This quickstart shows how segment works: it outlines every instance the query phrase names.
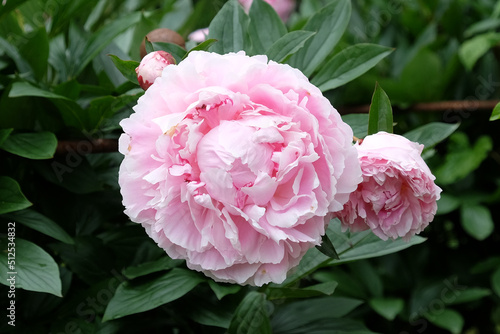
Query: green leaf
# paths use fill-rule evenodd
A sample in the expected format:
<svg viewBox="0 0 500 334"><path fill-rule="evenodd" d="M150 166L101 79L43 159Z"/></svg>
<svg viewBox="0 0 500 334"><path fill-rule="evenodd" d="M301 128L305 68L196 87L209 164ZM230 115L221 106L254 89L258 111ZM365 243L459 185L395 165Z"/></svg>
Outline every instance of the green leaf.
<svg viewBox="0 0 500 334"><path fill-rule="evenodd" d="M138 84L137 75L135 71L135 70L139 65L140 63L136 61L129 60L129 61L122 60L118 57L110 54L111 55L109 55L117 69L121 72L123 76L131 82Z"/></svg>
<svg viewBox="0 0 500 334"><path fill-rule="evenodd" d="M158 51L160 50L165 51L169 53L173 56L176 61L177 65L187 54L187 51L183 48L180 46L176 44L163 42L153 42L152 44L154 48L154 50Z"/></svg>
<svg viewBox="0 0 500 334"><path fill-rule="evenodd" d="M126 278L132 279L152 273L169 269L176 267L183 263L185 261L181 260L172 259L168 256L164 256L154 261L146 262L140 264L136 266L126 267L128 268L123 269L122 273Z"/></svg>
<svg viewBox="0 0 500 334"><path fill-rule="evenodd" d="M8 137L13 130L13 128L9 128L11 129L1 129L0 132L0 148L2 144Z"/></svg>
<svg viewBox="0 0 500 334"><path fill-rule="evenodd" d="M279 16L270 4L262 0L254 0L251 5L249 13L250 21L248 29L252 42L253 54L264 54L278 40L287 33L287 29Z"/></svg>
<svg viewBox="0 0 500 334"><path fill-rule="evenodd" d="M460 206L461 202L459 199L451 195L446 193L441 193L440 198L437 202L438 208L436 214L437 215L446 214L451 212L455 210Z"/></svg>
<svg viewBox="0 0 500 334"><path fill-rule="evenodd" d="M184 55L183 59L187 57L192 51L208 51L213 44L217 42L217 40L213 39L208 39L204 41L196 46L192 48Z"/></svg>
<svg viewBox="0 0 500 334"><path fill-rule="evenodd" d="M323 254L315 248L309 249L303 257L298 265L282 284L281 286L287 286L320 268L325 266L332 265L363 259L381 256L393 253L424 242L426 239L415 235L409 242L405 242L403 239L383 241L375 235L369 230L356 233L346 233L341 231L341 225L339 221L335 219L330 222L327 232L330 239L339 255L340 260L335 260Z"/></svg>
<svg viewBox="0 0 500 334"><path fill-rule="evenodd" d="M10 212L24 209L32 205L32 203L28 201L24 195L21 191L19 184L13 179L9 177L5 176L0 176L0 214L2 214Z"/></svg>
<svg viewBox="0 0 500 334"><path fill-rule="evenodd" d="M26 209L24 210L18 211L11 213L5 215L6 218L12 221L18 222L33 229L58 240L70 244L74 244L73 238L66 233L66 231L53 221L45 216L31 209Z"/></svg>
<svg viewBox="0 0 500 334"><path fill-rule="evenodd" d="M357 44L348 47L339 52L329 61L318 70L318 74L314 76L311 82L318 87L321 91L325 91L336 88L360 76L372 68L381 60L393 52L394 49L374 44Z"/></svg>
<svg viewBox="0 0 500 334"><path fill-rule="evenodd" d="M458 54L461 61L464 65L466 69L470 71L481 57L494 46L500 42L500 33L492 32L488 32L474 37L464 42L460 47Z"/></svg>
<svg viewBox="0 0 500 334"><path fill-rule="evenodd" d="M368 125L369 115L367 114L348 114L346 115L342 115L342 120L346 123L351 127L353 131L353 135L358 138L364 138L366 135L368 131Z"/></svg>
<svg viewBox="0 0 500 334"><path fill-rule="evenodd" d="M448 139L448 152L443 163L434 171L434 174L438 183L444 185L451 184L464 178L479 167L483 161L487 158L489 152L493 146L492 139L488 136L482 135L484 136L479 137L471 148L467 135L462 132L456 132Z"/></svg>
<svg viewBox="0 0 500 334"><path fill-rule="evenodd" d="M8 0L10 1L5 1L0 8L0 18L16 8L28 0Z"/></svg>
<svg viewBox="0 0 500 334"><path fill-rule="evenodd" d="M413 142L417 142L424 145L426 149L427 149L437 144L445 139L451 135L460 125L460 123L453 124L449 124L440 122L431 122L417 128L404 134L405 137Z"/></svg>
<svg viewBox="0 0 500 334"><path fill-rule="evenodd" d="M49 53L49 41L45 27L39 29L28 35L28 39L26 43L20 49L20 55L28 62L32 69L35 77L40 81L47 73L47 69ZM36 52L32 51L36 50Z"/></svg>
<svg viewBox="0 0 500 334"><path fill-rule="evenodd" d="M461 208L461 223L465 231L471 236L478 240L483 240L489 236L490 236L494 229L494 223L490 213L489 209L484 206L476 204L472 204L464 203Z"/></svg>
<svg viewBox="0 0 500 334"><path fill-rule="evenodd" d="M10 58L15 62L17 69L17 71L23 74L29 72L31 68L27 61L20 57L19 56L19 50L11 43L4 39L5 38L0 37L0 49Z"/></svg>
<svg viewBox="0 0 500 334"><path fill-rule="evenodd" d="M269 287L266 291L269 300L283 299L300 298L308 298L329 295L333 294L338 284L338 283L334 281L330 281L302 288L297 288L275 287Z"/></svg>
<svg viewBox="0 0 500 334"><path fill-rule="evenodd" d="M438 312L426 312L425 316L430 322L439 327L445 329L449 331L453 334L461 334L464 323L464 319L457 311L449 309L445 309Z"/></svg>
<svg viewBox="0 0 500 334"><path fill-rule="evenodd" d="M43 159L51 159L54 155L57 145L57 139L53 133L49 132L39 132L35 133L22 133L10 135L3 143L0 147L4 150L13 154L30 159L38 160Z"/></svg>
<svg viewBox="0 0 500 334"><path fill-rule="evenodd" d="M338 323L342 320L341 318L348 314L364 302L361 300L343 297L330 297L314 298L298 301L293 301L277 307L272 318L273 333L307 333L308 326L321 323L326 320ZM343 332L323 331L322 333L345 333Z"/></svg>
<svg viewBox="0 0 500 334"><path fill-rule="evenodd" d="M492 274L491 279L491 284L494 292L500 297L500 268L499 268Z"/></svg>
<svg viewBox="0 0 500 334"><path fill-rule="evenodd" d="M376 83L375 90L373 94L369 112L368 135L374 134L381 131L384 131L389 133L393 133L393 120L391 103L387 95L381 87Z"/></svg>
<svg viewBox="0 0 500 334"><path fill-rule="evenodd" d="M9 285L8 278L15 277L15 287L31 291L49 293L62 298L61 289L61 279L59 273L59 269L53 258L44 250L35 244L25 240L16 237L14 241L15 247L12 246L12 241L6 238L0 238L1 247L0 260L2 267L8 269L0 271L0 279L2 284ZM15 263L9 262L11 257L15 257ZM16 256L11 256L14 252Z"/></svg>
<svg viewBox="0 0 500 334"><path fill-rule="evenodd" d="M488 296L492 293L490 289L475 287L466 287L468 288L462 291L456 291L456 298L448 304L453 305L467 303L483 299L483 298Z"/></svg>
<svg viewBox="0 0 500 334"><path fill-rule="evenodd" d="M369 305L373 308L372 309L385 318L390 321L394 320L397 315L403 310L404 306L404 300L400 298L374 298L369 301Z"/></svg>
<svg viewBox="0 0 500 334"><path fill-rule="evenodd" d="M241 286L233 284L219 283L216 282L212 280L209 280L208 283L210 287L215 294L218 300L220 300L225 296L230 294L234 294L240 291L241 290Z"/></svg>
<svg viewBox="0 0 500 334"><path fill-rule="evenodd" d="M93 59L110 43L121 33L130 28L140 21L141 17L141 12L134 12L124 16L121 16L110 23L105 25L88 39L84 48L84 50L78 60L77 68L75 72L75 76L81 73L88 63Z"/></svg>
<svg viewBox="0 0 500 334"><path fill-rule="evenodd" d="M498 103L494 108L491 115L489 120L492 121L494 121L500 119L500 103Z"/></svg>
<svg viewBox="0 0 500 334"><path fill-rule="evenodd" d="M123 317L127 315L138 313L153 309L161 305L168 303L181 297L190 291L204 280L200 275L192 271L178 268L174 268L169 272L153 280L139 284L133 284L133 282L126 282L121 284L110 301L106 309L102 321L106 321Z"/></svg>
<svg viewBox="0 0 500 334"><path fill-rule="evenodd" d="M320 252L331 258L339 260L339 256L336 251L330 239L329 239L327 234L326 234L322 236L322 240L321 245L315 247L320 251Z"/></svg>
<svg viewBox="0 0 500 334"><path fill-rule="evenodd" d="M141 89L140 93L133 95L124 94L119 96L104 96L98 97L92 100L89 107L87 111L87 128L91 130L99 128L103 121L109 118L113 115L120 110L125 107L130 103L136 103L138 98L144 93Z"/></svg>
<svg viewBox="0 0 500 334"><path fill-rule="evenodd" d="M333 242L341 260L329 260L329 264L338 264L363 259L381 256L394 253L425 241L425 238L418 236L414 236L407 242L402 239L393 240L391 239L383 241L369 230L356 233L346 233L341 231L341 223L335 220L330 223L329 230L329 237Z"/></svg>
<svg viewBox="0 0 500 334"><path fill-rule="evenodd" d="M304 46L306 41L312 37L316 33L302 30L297 30L286 34L280 38L274 43L270 47L266 52L267 57L268 56L269 60L273 60L277 62L282 62L289 56L295 53L299 50Z"/></svg>
<svg viewBox="0 0 500 334"><path fill-rule="evenodd" d="M26 96L32 96L56 99L70 100L64 96L56 94L46 90L36 87L29 83L24 81L22 82L14 82L8 96L11 98Z"/></svg>
<svg viewBox="0 0 500 334"><path fill-rule="evenodd" d="M242 50L249 51L250 43L247 31L250 20L237 0L229 0L222 8L210 23L209 30L208 39L215 39L219 42L212 46L211 51L216 53L223 54L231 52L236 52Z"/></svg>
<svg viewBox="0 0 500 334"><path fill-rule="evenodd" d="M155 47L154 47L152 42L149 39L146 35L144 39L145 45L146 54L148 54L155 51Z"/></svg>
<svg viewBox="0 0 500 334"><path fill-rule="evenodd" d="M243 333L248 334L270 334L271 332L270 320L266 308L266 298L265 294L254 291L248 293L238 306L232 319L227 332L229 334Z"/></svg>
<svg viewBox="0 0 500 334"><path fill-rule="evenodd" d="M309 19L302 30L317 32L316 35L308 40L303 48L289 58L288 63L293 67L297 68L302 71L308 78L315 70L329 55L342 36L348 24L351 13L351 2L347 0L334 0Z"/></svg>
<svg viewBox="0 0 500 334"><path fill-rule="evenodd" d="M500 19L498 18L489 18L482 20L473 24L469 27L467 29L464 33L464 37L470 37L476 34L489 31L494 30L500 26Z"/></svg>

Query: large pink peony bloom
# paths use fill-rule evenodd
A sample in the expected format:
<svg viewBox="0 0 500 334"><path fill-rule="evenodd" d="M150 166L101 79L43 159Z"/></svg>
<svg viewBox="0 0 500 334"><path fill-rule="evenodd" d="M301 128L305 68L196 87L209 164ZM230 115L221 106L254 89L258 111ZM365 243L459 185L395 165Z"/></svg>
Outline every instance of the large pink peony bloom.
<svg viewBox="0 0 500 334"><path fill-rule="evenodd" d="M286 22L291 14L295 8L295 0L263 0L270 4L280 17L284 21ZM253 1L254 0L239 0L239 2L244 8L247 14L249 10Z"/></svg>
<svg viewBox="0 0 500 334"><path fill-rule="evenodd" d="M120 150L125 156L120 169L119 178L126 214L134 221L142 224L149 235L173 258L186 260L187 266L220 281L257 285L284 280L289 269L297 265L306 251L321 241L330 212L340 211L362 178L356 151L352 145L352 131L317 88L299 71L289 66L270 61L264 56L247 57L243 52L221 55L199 51L192 53L178 65L167 66L163 73L139 100L131 117L120 122L125 132L120 139Z"/></svg>
<svg viewBox="0 0 500 334"><path fill-rule="evenodd" d="M335 214L341 221L345 229L349 228L353 231L365 230L369 228L379 237L384 240L401 237L408 241L413 235L420 233L433 219L437 209L436 201L440 198L441 189L434 183L435 178L424 161L421 157L423 146L410 141L402 136L380 132L364 139L361 144L356 144L363 175L363 181L351 195L349 201L341 212Z"/></svg>

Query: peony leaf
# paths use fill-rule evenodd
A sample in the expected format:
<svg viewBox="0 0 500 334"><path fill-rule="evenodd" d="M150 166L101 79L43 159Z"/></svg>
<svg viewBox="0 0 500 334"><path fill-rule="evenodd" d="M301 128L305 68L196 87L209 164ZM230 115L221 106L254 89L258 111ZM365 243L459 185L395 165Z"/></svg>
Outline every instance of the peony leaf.
<svg viewBox="0 0 500 334"><path fill-rule="evenodd" d="M264 54L273 44L287 33L287 29L281 19L271 5L262 0L253 0L249 12L250 21L249 26L249 32L252 42L253 54Z"/></svg>
<svg viewBox="0 0 500 334"><path fill-rule="evenodd" d="M49 293L62 298L61 289L61 280L58 266L52 257L44 250L35 244L19 238L14 238L15 248L15 263L11 263L9 254L12 253L10 243L12 243L11 238L0 238L0 262L3 268L8 268L0 272L0 279L2 284L8 284L7 278L15 277L15 282L16 288L26 289L25 290Z"/></svg>
<svg viewBox="0 0 500 334"><path fill-rule="evenodd" d="M53 158L57 145L57 139L53 133L49 132L38 132L36 133L22 133L10 135L2 144L0 148L8 152L25 158L37 160Z"/></svg>
<svg viewBox="0 0 500 334"><path fill-rule="evenodd" d="M459 207L461 202L460 199L454 196L447 193L441 193L440 198L437 202L438 208L436 214L436 215L440 215L449 213L455 210Z"/></svg>
<svg viewBox="0 0 500 334"><path fill-rule="evenodd" d="M208 283L210 287L216 296L218 300L220 300L227 295L231 294L235 294L241 290L241 286L240 285L225 283L219 283L209 279Z"/></svg>
<svg viewBox="0 0 500 334"><path fill-rule="evenodd" d="M321 252L331 258L338 260L340 259L332 243L327 234L326 234L322 236L322 240L321 245L315 247Z"/></svg>
<svg viewBox="0 0 500 334"><path fill-rule="evenodd" d="M450 124L439 122L431 122L417 128L404 134L404 137L414 142L417 142L424 145L426 149L430 148L442 141L451 135L460 125L460 123Z"/></svg>
<svg viewBox="0 0 500 334"><path fill-rule="evenodd" d="M14 82L8 96L11 98L17 97L28 96L44 97L45 98L56 99L69 100L67 97L53 93L49 91L36 87L31 84L27 82Z"/></svg>
<svg viewBox="0 0 500 334"><path fill-rule="evenodd" d="M116 56L109 54L110 57L117 69L121 72L124 77L135 84L138 84L137 75L135 71L135 69L139 66L140 62L130 60L128 61L123 60Z"/></svg>
<svg viewBox="0 0 500 334"><path fill-rule="evenodd" d="M142 263L136 266L126 267L128 268L123 269L122 273L126 278L132 279L160 271L164 270L171 269L178 266L184 262L183 260L172 259L168 256L164 256L154 261L151 261Z"/></svg>
<svg viewBox="0 0 500 334"><path fill-rule="evenodd" d="M283 299L298 298L308 298L321 296L328 295L332 295L338 285L338 283L334 281L330 281L328 282L320 283L315 285L309 286L305 288L292 288L270 287L265 291L267 295L269 300Z"/></svg>
<svg viewBox="0 0 500 334"><path fill-rule="evenodd" d="M108 44L112 42L114 38L124 31L132 27L141 20L141 12L134 12L127 15L123 16L113 21L109 24L103 25L103 27L88 39L86 39L86 44L83 52L80 56L75 70L74 77L78 76L83 70Z"/></svg>
<svg viewBox="0 0 500 334"><path fill-rule="evenodd" d="M495 45L500 42L500 33L494 32L488 32L483 34L482 34L465 41L460 47L458 54L461 61L464 65L467 70L471 71L474 66L479 59Z"/></svg>
<svg viewBox="0 0 500 334"><path fill-rule="evenodd" d="M186 56L187 52L185 49L180 46L176 44L163 42L153 42L152 44L154 48L154 51L158 51L162 50L167 52L171 54L175 59L177 64L182 61L182 59Z"/></svg>
<svg viewBox="0 0 500 334"><path fill-rule="evenodd" d="M390 133L394 132L393 131L393 120L391 103L387 95L377 82L373 94L369 112L368 135L374 134L378 132L383 131Z"/></svg>
<svg viewBox="0 0 500 334"><path fill-rule="evenodd" d="M445 309L438 312L425 312L425 318L435 325L449 331L453 334L457 334L461 333L464 324L464 320L462 316L457 311L449 309Z"/></svg>
<svg viewBox="0 0 500 334"><path fill-rule="evenodd" d="M5 1L3 2L1 7L0 8L0 18L16 8L28 0L11 0L9 1Z"/></svg>
<svg viewBox="0 0 500 334"><path fill-rule="evenodd" d="M238 306L232 319L227 332L229 334L241 333L254 334L264 334L271 333L271 327L269 317L266 308L266 295L255 291L250 291L244 298Z"/></svg>
<svg viewBox="0 0 500 334"><path fill-rule="evenodd" d="M247 31L250 20L237 0L230 0L225 4L212 21L209 26L209 30L208 39L215 39L219 41L212 46L211 51L222 54L244 50L248 52L251 45Z"/></svg>
<svg viewBox="0 0 500 334"><path fill-rule="evenodd" d="M27 42L19 49L21 57L29 64L32 69L34 76L37 80L41 81L43 77L47 75L47 69L49 53L49 39L45 27L38 29L27 35ZM33 52L34 49L37 52Z"/></svg>
<svg viewBox="0 0 500 334"><path fill-rule="evenodd" d="M494 291L497 295L498 296L500 297L500 268L499 268L492 274L491 279L491 284Z"/></svg>
<svg viewBox="0 0 500 334"><path fill-rule="evenodd" d="M393 52L394 49L374 44L357 44L348 47L339 52L329 61L318 70L318 74L314 76L311 82L318 87L321 91L325 91L336 88L360 76L376 65L381 60Z"/></svg>
<svg viewBox="0 0 500 334"><path fill-rule="evenodd" d="M266 52L267 57L268 56L269 60L273 60L277 62L282 62L289 56L295 53L303 47L306 41L310 39L316 33L309 31L300 30L296 31L293 31L285 35L272 44Z"/></svg>
<svg viewBox="0 0 500 334"><path fill-rule="evenodd" d="M73 238L66 233L66 231L53 221L45 216L33 210L29 209L18 211L4 215L7 219L18 222L30 228L52 237L58 240L68 244L74 244Z"/></svg>
<svg viewBox="0 0 500 334"><path fill-rule="evenodd" d="M500 19L491 17L477 22L468 27L467 30L464 31L463 35L468 38L476 34L490 31L495 30L500 26Z"/></svg>
<svg viewBox="0 0 500 334"><path fill-rule="evenodd" d="M461 210L461 223L465 231L471 236L478 240L483 240L489 236L490 236L494 229L494 223L490 212L488 208L484 206L476 204L466 204L468 203L462 205Z"/></svg>
<svg viewBox="0 0 500 334"><path fill-rule="evenodd" d="M148 54L155 51L155 47L154 47L152 42L149 39L146 35L144 39L145 45L146 54Z"/></svg>
<svg viewBox="0 0 500 334"><path fill-rule="evenodd" d="M492 121L494 121L500 119L500 103L498 103L494 108L491 115L489 120Z"/></svg>
<svg viewBox="0 0 500 334"><path fill-rule="evenodd" d="M478 168L487 157L493 146L492 140L489 136L483 135L477 139L472 147L466 134L462 132L455 132L449 139L447 143L448 149L444 163L439 166L434 172L438 183L444 185L450 184L462 179ZM460 165L460 169L456 167Z"/></svg>
<svg viewBox="0 0 500 334"><path fill-rule="evenodd" d="M192 51L207 51L213 44L217 42L217 40L213 39L208 39L203 42L192 48L184 55L183 59L187 57Z"/></svg>
<svg viewBox="0 0 500 334"><path fill-rule="evenodd" d="M326 296L328 297L314 298L286 303L277 306L273 314L272 323L273 333L277 334L294 333L356 333L371 333L358 323L344 317L363 303L362 300L344 297Z"/></svg>
<svg viewBox="0 0 500 334"><path fill-rule="evenodd" d="M479 300L492 294L492 293L490 289L475 287L467 287L467 289L456 293L456 298L448 304L453 305L465 303L469 303L474 301ZM499 297L500 295L500 289L499 291Z"/></svg>
<svg viewBox="0 0 500 334"><path fill-rule="evenodd" d="M174 268L169 272L155 279L144 283L136 284L132 282L123 282L117 289L106 309L102 321L106 321L123 317L127 315L138 313L153 309L159 306L170 302L183 296L203 281L203 278L195 272L178 268Z"/></svg>
<svg viewBox="0 0 500 334"><path fill-rule="evenodd" d="M29 202L21 191L19 184L13 179L9 177L5 176L0 176L0 214L4 214L10 212L25 209L33 204Z"/></svg>
<svg viewBox="0 0 500 334"><path fill-rule="evenodd" d="M374 298L369 301L369 305L371 306L374 311L385 318L390 321L394 320L397 315L403 310L404 306L404 300L400 298Z"/></svg>
<svg viewBox="0 0 500 334"><path fill-rule="evenodd" d="M13 130L13 128L8 128L10 129L1 129L0 132L0 148L2 144L8 137Z"/></svg>
<svg viewBox="0 0 500 334"><path fill-rule="evenodd" d="M304 30L316 32L316 35L307 41L302 49L290 57L288 63L293 67L297 68L302 71L308 78L328 56L331 52L342 36L348 24L351 14L351 2L347 0L334 0L310 18L302 29Z"/></svg>
<svg viewBox="0 0 500 334"><path fill-rule="evenodd" d="M357 137L358 138L363 138L366 136L368 129L368 125L369 115L367 114L356 114L352 114L342 115L342 120L346 123L351 127L353 131L353 135Z"/></svg>

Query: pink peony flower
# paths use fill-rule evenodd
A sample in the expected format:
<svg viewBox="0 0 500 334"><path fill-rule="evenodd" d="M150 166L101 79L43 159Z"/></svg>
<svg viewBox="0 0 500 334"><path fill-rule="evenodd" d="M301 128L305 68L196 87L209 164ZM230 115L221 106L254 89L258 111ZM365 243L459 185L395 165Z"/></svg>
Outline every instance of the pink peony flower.
<svg viewBox="0 0 500 334"><path fill-rule="evenodd" d="M120 122L125 132L120 139L120 151L125 156L119 172L119 179L125 212L134 222L141 223L150 237L173 258L186 260L188 267L202 272L218 281L257 285L284 280L289 269L297 265L307 249L320 244L330 212L339 211L361 180L361 172L352 140L352 131L318 89L299 71L289 66L270 61L264 56L247 57L243 52L221 55L196 50L178 65L165 67L163 73L139 100L131 117Z"/></svg>
<svg viewBox="0 0 500 334"><path fill-rule="evenodd" d="M361 143L356 145L363 176L363 181L351 195L349 200L342 211L335 214L342 222L344 229L349 228L353 231L365 230L369 228L379 237L384 240L401 237L408 241L412 236L421 232L433 219L437 209L436 201L440 198L441 189L434 183L435 178L420 155L423 149L423 145L412 142L402 136L381 132L368 136Z"/></svg>
<svg viewBox="0 0 500 334"><path fill-rule="evenodd" d="M198 43L204 42L206 40L209 33L209 29L207 28L204 28L196 30L189 34L188 39Z"/></svg>
<svg viewBox="0 0 500 334"><path fill-rule="evenodd" d="M153 51L155 52L148 53L141 61L138 67L135 69L140 86L145 90L146 90L152 85L156 78L160 76L162 72L165 67L171 64L175 64L176 62L174 58L170 53L163 51Z"/></svg>
<svg viewBox="0 0 500 334"><path fill-rule="evenodd" d="M270 4L278 14L283 21L286 22L291 14L295 8L295 0L263 0ZM239 2L244 8L247 13L249 12L253 0L239 0Z"/></svg>

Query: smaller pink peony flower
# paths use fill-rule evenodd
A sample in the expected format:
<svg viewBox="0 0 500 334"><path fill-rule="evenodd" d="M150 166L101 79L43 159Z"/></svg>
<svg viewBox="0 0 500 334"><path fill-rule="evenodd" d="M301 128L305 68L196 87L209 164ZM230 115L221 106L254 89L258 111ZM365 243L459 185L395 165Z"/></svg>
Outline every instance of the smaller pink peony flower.
<svg viewBox="0 0 500 334"><path fill-rule="evenodd" d="M420 155L424 147L401 136L382 132L364 138L361 144L355 144L363 175L363 181L358 186L357 190L351 194L342 211L335 213L342 223L344 230L359 231L370 228L377 236L384 240L401 237L408 241L412 236L421 232L433 219L437 209L436 201L440 198L441 189L434 183L435 178Z"/></svg>
<svg viewBox="0 0 500 334"><path fill-rule="evenodd" d="M190 35L189 33L188 39L195 42L200 43L205 41L206 40L209 33L209 29L207 28L203 28L193 31Z"/></svg>
<svg viewBox="0 0 500 334"><path fill-rule="evenodd" d="M263 0L270 4L278 14L283 21L286 22L291 14L295 8L295 0ZM239 0L239 2L244 8L247 13L249 12L253 0Z"/></svg>
<svg viewBox="0 0 500 334"><path fill-rule="evenodd" d="M163 69L167 66L171 64L175 64L176 62L174 58L170 53L163 51L155 51L146 55L141 61L139 66L135 69L140 86L146 91L154 82L157 77L161 76Z"/></svg>

